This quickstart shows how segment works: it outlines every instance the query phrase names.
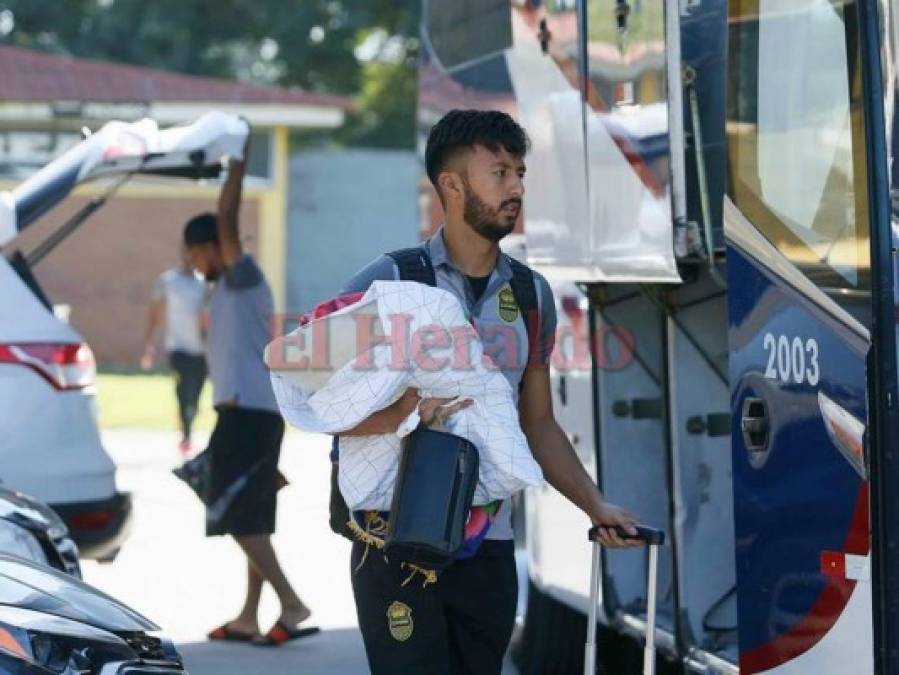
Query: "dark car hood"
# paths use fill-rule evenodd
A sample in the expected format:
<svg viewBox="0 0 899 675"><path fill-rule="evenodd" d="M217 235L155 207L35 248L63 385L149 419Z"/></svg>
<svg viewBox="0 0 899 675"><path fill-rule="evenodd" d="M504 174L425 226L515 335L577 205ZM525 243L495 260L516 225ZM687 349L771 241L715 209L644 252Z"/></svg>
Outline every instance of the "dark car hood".
<svg viewBox="0 0 899 675"><path fill-rule="evenodd" d="M28 496L0 485L0 518L7 519L30 529L38 528L46 530L53 538L67 534L67 528L59 516L48 506Z"/></svg>
<svg viewBox="0 0 899 675"><path fill-rule="evenodd" d="M15 557L0 555L0 604L29 609L73 620L112 632L157 631L159 627L126 606L86 584L50 568L39 566Z"/></svg>

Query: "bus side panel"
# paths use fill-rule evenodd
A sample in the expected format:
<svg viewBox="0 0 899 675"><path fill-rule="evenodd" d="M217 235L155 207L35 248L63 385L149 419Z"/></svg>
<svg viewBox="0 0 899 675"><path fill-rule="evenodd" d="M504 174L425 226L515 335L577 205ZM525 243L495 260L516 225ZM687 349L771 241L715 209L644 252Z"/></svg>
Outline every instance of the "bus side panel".
<svg viewBox="0 0 899 675"><path fill-rule="evenodd" d="M672 503L667 471L669 452L665 411L664 316L658 306L636 285L617 284L602 287L602 297L595 299L597 333L594 337L597 360L597 411L599 422L600 487L607 499L628 509L646 524L670 532ZM641 618L646 607L646 556L643 550L608 551L605 556L604 585L610 596L603 599L607 610ZM659 568L658 626L670 634L674 634L675 608L672 547L661 549Z"/></svg>
<svg viewBox="0 0 899 675"><path fill-rule="evenodd" d="M682 609L682 633L686 650L703 650L735 664L737 659L737 622L732 485L730 392L727 372L728 352L726 291L719 286L723 265L714 276L703 270L696 279L669 294L667 326L668 344L669 390L674 499L677 506L672 542L677 554L677 573Z"/></svg>
<svg viewBox="0 0 899 675"><path fill-rule="evenodd" d="M872 672L872 630L870 614L868 487L861 458L851 454L856 447L847 436L839 447L826 426L829 420L839 422L836 433L857 428L866 419L864 362L867 342L757 264L739 248L729 246L730 320L733 462L741 672L747 675L761 672L834 674ZM767 450L751 450L766 440L743 433L754 417L760 417L762 404L767 414Z"/></svg>

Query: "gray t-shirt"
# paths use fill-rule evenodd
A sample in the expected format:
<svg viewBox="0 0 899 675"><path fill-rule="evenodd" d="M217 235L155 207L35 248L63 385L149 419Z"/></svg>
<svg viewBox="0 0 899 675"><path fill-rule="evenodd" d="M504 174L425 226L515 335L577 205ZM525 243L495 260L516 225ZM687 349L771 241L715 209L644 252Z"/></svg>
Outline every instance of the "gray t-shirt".
<svg viewBox="0 0 899 675"><path fill-rule="evenodd" d="M161 274L154 286L152 296L154 300L164 301L166 306L165 347L168 352L179 351L201 356L205 351L200 328L200 320L206 297L206 285L202 278L193 272L179 269L171 269Z"/></svg>
<svg viewBox="0 0 899 675"><path fill-rule="evenodd" d="M435 271L436 286L453 293L467 310L480 337L485 351L497 364L511 386L517 401L520 380L528 363L528 336L524 321L511 293L512 270L507 256L501 253L484 291L476 300L469 280L457 269L448 256L441 229L425 244ZM534 271L537 294L539 319L537 353L533 361L539 364L548 365L553 350L557 320L551 288L543 276ZM374 280L395 280L399 276L397 266L389 255L381 255L354 276L342 289L342 294L366 291ZM513 538L510 500L505 500L493 525L486 535L488 539L505 540Z"/></svg>
<svg viewBox="0 0 899 675"><path fill-rule="evenodd" d="M264 349L271 338L271 324L274 312L272 294L261 270L249 255L244 255L234 265L227 269L215 284L211 297L207 351L210 377L214 387L214 404L280 412L271 386L269 371L263 360Z"/></svg>

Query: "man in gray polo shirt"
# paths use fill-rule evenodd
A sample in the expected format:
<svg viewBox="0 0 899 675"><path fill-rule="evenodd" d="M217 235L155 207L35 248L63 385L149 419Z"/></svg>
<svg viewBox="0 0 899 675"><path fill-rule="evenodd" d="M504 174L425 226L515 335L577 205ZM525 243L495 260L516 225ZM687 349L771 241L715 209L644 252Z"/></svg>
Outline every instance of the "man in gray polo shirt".
<svg viewBox="0 0 899 675"><path fill-rule="evenodd" d="M633 517L605 501L555 419L552 408L548 364L553 347L556 316L550 287L542 276L534 272L540 329L531 352L523 316L512 290L512 268L508 258L499 251L499 240L511 233L522 209L524 158L529 142L524 131L508 114L492 111L450 111L429 133L425 159L427 172L447 212L445 226L421 248L433 265L437 286L453 293L468 310L487 353L500 368L519 398L520 421L530 448L548 481L599 526L599 542L612 547L635 545L616 534L617 525L635 534ZM505 501L475 557L456 561L439 574L435 584L402 583L409 575L383 556L366 554L366 545L356 541L352 551L353 589L368 660L373 675L499 675L515 619L517 587L509 503ZM420 401L417 391L409 390L397 403L373 415L345 435L392 433ZM375 279L395 280L399 273L392 257L385 255L374 260L348 283L343 292L364 291ZM430 424L444 400L430 399L419 408L423 423Z"/></svg>
<svg viewBox="0 0 899 675"><path fill-rule="evenodd" d="M311 614L290 585L281 568L270 540L275 527L276 493L281 479L277 469L284 426L271 386L268 370L263 361L263 349L271 337L273 306L271 291L258 265L241 248L238 220L245 163L231 158L227 177L220 195L217 214L207 213L193 217L184 227L184 239L194 268L214 285L210 301L207 357L218 418L208 446L210 476L207 503L207 536L231 534L247 556L247 596L238 617L209 632L212 640L248 641L273 646L318 630L300 626ZM257 614L262 584L269 581L281 602L281 613L275 625L264 635L260 635Z"/></svg>

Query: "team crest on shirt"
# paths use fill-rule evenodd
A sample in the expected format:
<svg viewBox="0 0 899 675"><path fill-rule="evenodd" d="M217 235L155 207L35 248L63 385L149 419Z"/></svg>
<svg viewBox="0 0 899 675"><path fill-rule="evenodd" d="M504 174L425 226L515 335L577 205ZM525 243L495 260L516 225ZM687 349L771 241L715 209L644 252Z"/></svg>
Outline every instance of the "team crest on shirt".
<svg viewBox="0 0 899 675"><path fill-rule="evenodd" d="M500 317L506 322L510 323L515 321L519 315L519 308L514 295L510 287L505 287L500 292L498 296L498 312Z"/></svg>
<svg viewBox="0 0 899 675"><path fill-rule="evenodd" d="M391 636L398 641L403 642L409 639L413 635L414 626L411 608L407 605L398 601L394 601L389 607L387 611L388 625Z"/></svg>

